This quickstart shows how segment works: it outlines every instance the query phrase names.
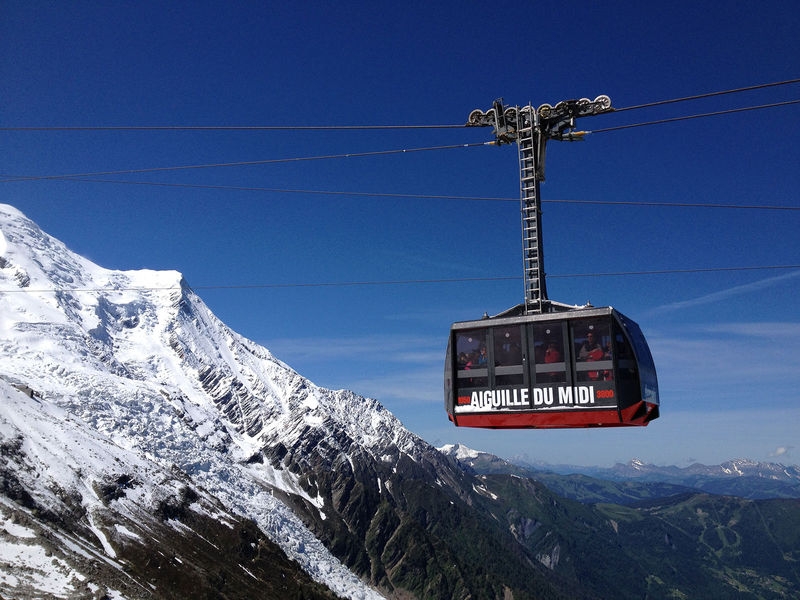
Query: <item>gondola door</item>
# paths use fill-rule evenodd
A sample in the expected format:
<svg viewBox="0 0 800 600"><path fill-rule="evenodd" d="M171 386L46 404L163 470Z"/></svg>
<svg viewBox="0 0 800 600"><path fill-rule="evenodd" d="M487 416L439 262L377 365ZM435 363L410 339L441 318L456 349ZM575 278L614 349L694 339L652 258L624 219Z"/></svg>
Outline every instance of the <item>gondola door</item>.
<svg viewBox="0 0 800 600"><path fill-rule="evenodd" d="M493 427L510 427L520 411L529 408L530 386L526 332L523 324L509 324L490 327L484 325L471 329L460 329L453 332L450 344L453 364L452 371L456 374L452 379L454 403L451 414L457 425L459 416L472 426Z"/></svg>
<svg viewBox="0 0 800 600"><path fill-rule="evenodd" d="M621 419L618 409L614 375L613 344L610 319L606 315L590 319L571 319L535 320L528 325L534 364L534 370L531 394L531 416L529 420L531 426L546 428L555 427L585 427L621 424Z"/></svg>

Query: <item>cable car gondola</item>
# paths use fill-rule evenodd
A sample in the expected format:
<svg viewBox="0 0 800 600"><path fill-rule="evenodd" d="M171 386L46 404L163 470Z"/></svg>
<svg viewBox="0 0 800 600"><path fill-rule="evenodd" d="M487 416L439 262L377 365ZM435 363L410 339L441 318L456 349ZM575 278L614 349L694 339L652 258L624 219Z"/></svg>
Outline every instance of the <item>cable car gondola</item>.
<svg viewBox="0 0 800 600"><path fill-rule="evenodd" d="M646 425L659 415L658 387L655 366L645 339L637 324L613 308L576 308L568 311L526 315L521 305L496 317L453 323L447 348L445 368L445 403L449 418L457 426L493 428L559 428Z"/></svg>
<svg viewBox="0 0 800 600"><path fill-rule="evenodd" d="M543 156L547 139L580 140L584 134L572 131L575 117L611 111L611 100L602 95L593 101L586 99L562 102L554 106L504 108L500 99L486 113L477 109L470 114L468 125L479 126L493 125L497 144L518 142L520 167L525 303L495 316L452 324L446 352L444 375L445 406L449 419L457 426L489 428L559 428L645 426L659 415L659 396L656 369L645 338L636 323L612 307L575 307L548 300L544 274L540 218L539 182L544 179Z"/></svg>

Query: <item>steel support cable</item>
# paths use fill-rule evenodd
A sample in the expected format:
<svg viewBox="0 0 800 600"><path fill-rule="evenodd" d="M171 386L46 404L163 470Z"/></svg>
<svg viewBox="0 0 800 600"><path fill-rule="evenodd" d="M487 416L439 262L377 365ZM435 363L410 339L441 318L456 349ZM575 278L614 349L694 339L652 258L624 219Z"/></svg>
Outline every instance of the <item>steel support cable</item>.
<svg viewBox="0 0 800 600"><path fill-rule="evenodd" d="M382 286L482 282L507 281L518 281L522 276L501 276L499 277L450 278L394 280L376 280L333 282L299 282L259 284L206 285L190 286L191 290L234 290L326 287ZM777 265L707 268L675 269L594 273L548 274L548 278L565 278L608 277L653 275L683 274L743 271L800 269L800 264L794 265ZM107 292L130 291L175 291L181 289L178 285L170 287L118 287L37 289L19 288L0 290L0 294L7 293L46 293L69 292Z"/></svg>
<svg viewBox="0 0 800 600"><path fill-rule="evenodd" d="M236 162L135 169L43 176L20 176L0 175L0 183L27 181L54 180L61 180L100 176L127 174L134 174L183 170L243 166L250 166L333 159L389 155L418 152L425 151L464 148L492 145L496 145L494 141L381 151L374 151L359 153L351 153L305 157L296 157L277 159L268 159L256 161L242 161ZM592 130L586 133L602 133L647 126L742 112L791 105L800 103L800 99L783 102L725 110L700 114L676 117L646 122L616 126Z"/></svg>
<svg viewBox="0 0 800 600"><path fill-rule="evenodd" d="M74 174L67 174L48 176L4 176L0 183L57 179L70 179L74 178L126 174L133 174L194 169L260 165L330 159L387 155L425 151L495 145L494 141L416 148L316 156L223 163L121 170ZM592 130L586 133L602 133L632 128L701 118L790 105L800 103L799 99L774 103L664 119ZM781 83L767 84L723 92L716 92L698 96L664 101L620 109L614 112L697 98L774 85L781 85L799 80L791 80ZM394 126L360 126L364 128L388 128ZM125 126L116 129L130 129ZM410 127L425 127L423 126L406 126Z"/></svg>
<svg viewBox="0 0 800 600"><path fill-rule="evenodd" d="M205 289L250 289L300 287L370 286L381 285L405 285L476 282L507 281L519 280L521 276L501 276L499 277L457 278L368 281L307 283L262 284L244 285L211 285L191 286L194 290ZM583 273L546 275L550 278L574 278L653 275L682 274L738 271L800 269L800 264L795 265L779 265L736 267L675 269L644 271L610 272L602 273Z"/></svg>
<svg viewBox="0 0 800 600"><path fill-rule="evenodd" d="M800 269L800 264L796 265L774 265L739 267L725 267L703 268L677 269L655 270L631 271L592 273L581 273L548 275L548 277L557 278L574 278L597 277L628 276L653 275L678 274L686 274L716 272L746 271L761 270Z"/></svg>
<svg viewBox="0 0 800 600"><path fill-rule="evenodd" d="M700 94L678 98L653 102L615 109L611 112L621 112L670 104L731 94L791 84L800 83L800 78L783 81L744 87L721 91Z"/></svg>
<svg viewBox="0 0 800 600"><path fill-rule="evenodd" d="M186 131L314 131L405 130L434 129L454 129L467 127L463 124L435 124L433 125L348 125L298 126L294 125L282 126L238 126L234 125L208 126L93 126L8 126L0 127L0 131ZM800 78L755 85L658 101L614 109L612 112L621 112L737 93L787 85L796 83L800 83Z"/></svg>
<svg viewBox="0 0 800 600"><path fill-rule="evenodd" d="M464 128L465 124L450 124L448 125L367 125L291 126L163 126L18 126L0 126L0 131L16 132L39 131L69 132L74 131L108 131L112 132L121 131L257 131L351 131L374 130L401 130L460 129Z"/></svg>
<svg viewBox="0 0 800 600"><path fill-rule="evenodd" d="M602 133L640 127L675 122L696 119L742 112L800 104L800 99L792 100L768 104L730 109L712 112L663 119L650 121L591 130L587 133Z"/></svg>
<svg viewBox="0 0 800 600"><path fill-rule="evenodd" d="M100 179L93 179L65 176L63 180L74 182L148 186L214 190L223 191L261 192L279 194L297 194L384 198L400 199L447 200L485 202L496 202L519 203L519 198L503 197L446 195L403 193L368 192L303 189L273 188L254 186L238 186L160 182ZM636 201L577 200L573 199L542 199L541 203L564 204L580 204L663 207L674 208L702 208L793 211L800 211L800 206L760 205L746 205L710 203Z"/></svg>
<svg viewBox="0 0 800 600"><path fill-rule="evenodd" d="M126 175L159 172L228 167L249 166L322 160L348 158L357 158L375 156L381 156L428 151L475 147L488 145L492 145L492 142L471 143L390 150L326 155L305 157L299 157L218 163L164 167L156 167L137 169L130 169L85 173L67 174L44 176L29 176L13 177L2 179L0 183L24 181L33 181L116 175Z"/></svg>

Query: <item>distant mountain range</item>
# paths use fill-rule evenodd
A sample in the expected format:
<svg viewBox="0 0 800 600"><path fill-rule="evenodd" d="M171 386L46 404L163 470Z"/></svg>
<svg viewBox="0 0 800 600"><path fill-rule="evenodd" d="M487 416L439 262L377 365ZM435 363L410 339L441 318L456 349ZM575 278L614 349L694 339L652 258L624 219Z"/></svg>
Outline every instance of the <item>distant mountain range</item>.
<svg viewBox="0 0 800 600"><path fill-rule="evenodd" d="M698 464L685 467L649 465L634 458L627 464L619 463L609 468L566 465L551 465L544 463L531 463L523 458L502 459L493 455L473 450L460 445L449 445L439 449L482 474L508 473L535 478L560 495L584 502L612 502L628 504L647 498L659 498L685 492L702 492L751 499L786 498L800 498L800 467L738 459L713 466Z"/></svg>
<svg viewBox="0 0 800 600"><path fill-rule="evenodd" d="M724 477L668 481L603 479L545 471L458 447L438 450L407 430L378 401L314 385L262 347L238 335L221 322L175 271L112 271L75 254L11 206L0 206L0 597L128 599L199 598L505 599L800 598L800 501L796 498L746 499L697 491Z"/></svg>
<svg viewBox="0 0 800 600"><path fill-rule="evenodd" d="M588 468L579 472L594 477L616 481L655 482L674 484L714 494L729 495L752 499L779 498L800 498L800 468L794 465L788 466L776 463L758 462L745 459L730 460L719 465L709 466L697 464L681 468L673 466L665 467L646 464L634 459L626 464L618 464L609 468Z"/></svg>

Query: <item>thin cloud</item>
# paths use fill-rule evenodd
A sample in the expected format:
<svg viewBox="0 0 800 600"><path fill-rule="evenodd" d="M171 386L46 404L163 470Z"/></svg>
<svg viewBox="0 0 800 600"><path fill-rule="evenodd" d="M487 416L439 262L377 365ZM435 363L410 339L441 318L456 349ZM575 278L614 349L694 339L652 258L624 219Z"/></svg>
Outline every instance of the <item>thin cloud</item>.
<svg viewBox="0 0 800 600"><path fill-rule="evenodd" d="M442 362L444 357L444 341L439 338L434 339L421 336L393 335L345 337L285 338L259 342L282 360L290 364L294 361L307 360L329 363L333 362L356 361L367 363L376 362L394 362L428 364L432 361Z"/></svg>
<svg viewBox="0 0 800 600"><path fill-rule="evenodd" d="M769 454L770 457L775 458L788 457L790 453L794 446L780 446L775 449L775 451Z"/></svg>
<svg viewBox="0 0 800 600"><path fill-rule="evenodd" d="M755 341L762 340L769 341L788 340L797 340L800 336L800 322L790 322L773 321L769 322L737 322L713 324L702 327L699 331L718 335L737 336L751 338Z"/></svg>
<svg viewBox="0 0 800 600"><path fill-rule="evenodd" d="M715 292L692 299L681 301L660 306L649 311L651 315L680 310L691 307L716 303L725 301L733 297L747 294L774 286L788 280L800 277L800 271L792 271L792 272L750 283L733 287Z"/></svg>
<svg viewBox="0 0 800 600"><path fill-rule="evenodd" d="M276 339L263 343L276 356L315 382L325 387L350 389L361 395L378 399L399 416L405 404L422 402L430 404L442 402L442 381L444 365L445 340L440 337L401 335L365 335L356 337L290 338Z"/></svg>
<svg viewBox="0 0 800 600"><path fill-rule="evenodd" d="M699 326L688 326L671 329L667 336L662 332L647 337L657 368L662 401L673 410L695 410L697 406L715 398L706 408L713 411L727 411L734 407L760 407L796 403L796 390L800 388L800 352L792 352L793 343L800 337L800 323L786 322L756 322L738 323L731 322Z"/></svg>
<svg viewBox="0 0 800 600"><path fill-rule="evenodd" d="M395 413L399 403L443 404L442 377L442 368L425 368L388 372L378 372L354 381L347 386L360 394L369 397L378 399ZM398 410L396 414L400 414L403 410Z"/></svg>

